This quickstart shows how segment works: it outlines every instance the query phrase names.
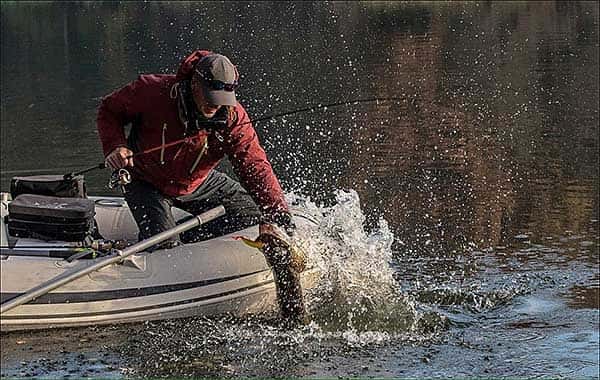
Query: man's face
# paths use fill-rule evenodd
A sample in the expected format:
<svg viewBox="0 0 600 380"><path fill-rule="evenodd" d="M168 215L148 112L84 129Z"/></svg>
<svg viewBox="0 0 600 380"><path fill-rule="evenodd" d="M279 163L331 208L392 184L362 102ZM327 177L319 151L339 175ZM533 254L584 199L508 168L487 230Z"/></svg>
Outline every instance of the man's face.
<svg viewBox="0 0 600 380"><path fill-rule="evenodd" d="M205 96L201 85L197 82L194 82L192 87L192 91L195 103L200 111L204 117L209 118L214 117L217 112L221 107L220 105L215 105L208 102Z"/></svg>

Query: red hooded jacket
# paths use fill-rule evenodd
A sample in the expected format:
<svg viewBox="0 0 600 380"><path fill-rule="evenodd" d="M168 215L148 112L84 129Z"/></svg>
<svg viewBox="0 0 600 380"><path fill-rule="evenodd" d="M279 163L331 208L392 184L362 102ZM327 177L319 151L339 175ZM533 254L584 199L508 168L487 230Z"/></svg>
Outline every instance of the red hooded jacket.
<svg viewBox="0 0 600 380"><path fill-rule="evenodd" d="M265 213L287 212L288 208L281 188L245 110L239 103L235 106L236 120L228 120L228 125L219 135L202 130L182 143L169 146L164 145L185 138L185 127L179 118L176 83L184 79L190 79L196 62L211 51L199 50L184 59L176 75L142 75L136 80L103 98L98 111L97 125L105 157L117 147L128 145L123 127L131 122L136 131L136 143L140 152L157 147L164 147L149 153L134 155L134 166L131 170L133 176L150 183L166 195L175 196L189 194L202 184L209 174L227 154L242 184Z"/></svg>

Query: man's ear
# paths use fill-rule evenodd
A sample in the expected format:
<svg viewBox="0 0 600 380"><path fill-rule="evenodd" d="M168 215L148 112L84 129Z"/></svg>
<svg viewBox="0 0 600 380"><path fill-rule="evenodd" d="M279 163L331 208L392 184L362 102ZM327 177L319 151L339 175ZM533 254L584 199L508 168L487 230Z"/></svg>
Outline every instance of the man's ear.
<svg viewBox="0 0 600 380"><path fill-rule="evenodd" d="M200 79L195 75L193 75L191 80L190 82L191 86L192 94L197 95L199 95L198 92L201 91Z"/></svg>
<svg viewBox="0 0 600 380"><path fill-rule="evenodd" d="M190 86L191 92L194 96L195 95L199 88L198 87L198 80L194 77L193 76L190 82Z"/></svg>
<svg viewBox="0 0 600 380"><path fill-rule="evenodd" d="M193 77L190 83L191 95L192 99L191 99L197 107L199 107L198 103L195 99L203 99L202 89L198 79Z"/></svg>

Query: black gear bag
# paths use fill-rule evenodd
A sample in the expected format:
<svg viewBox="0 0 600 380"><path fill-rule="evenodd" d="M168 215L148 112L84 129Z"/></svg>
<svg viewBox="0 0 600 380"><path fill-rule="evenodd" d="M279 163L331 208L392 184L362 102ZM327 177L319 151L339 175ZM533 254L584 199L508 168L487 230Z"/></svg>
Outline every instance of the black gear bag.
<svg viewBox="0 0 600 380"><path fill-rule="evenodd" d="M41 195L21 194L9 203L8 227L10 235L23 238L31 238L45 240L59 240L71 242L83 241L94 233L94 225L95 205L92 200L83 198L75 198L53 197Z"/></svg>
<svg viewBox="0 0 600 380"><path fill-rule="evenodd" d="M85 198L87 197L84 179L82 175L71 176L57 175L39 175L35 176L13 177L10 186L10 192L13 199L22 194L33 194L57 197L76 198Z"/></svg>

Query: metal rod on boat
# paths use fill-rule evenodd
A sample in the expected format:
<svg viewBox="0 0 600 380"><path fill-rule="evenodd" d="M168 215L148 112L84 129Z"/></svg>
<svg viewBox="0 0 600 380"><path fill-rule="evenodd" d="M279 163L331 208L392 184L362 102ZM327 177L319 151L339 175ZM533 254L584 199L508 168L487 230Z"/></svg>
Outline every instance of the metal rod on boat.
<svg viewBox="0 0 600 380"><path fill-rule="evenodd" d="M170 238L178 234L203 224L226 214L224 206L218 206L199 215L177 226L135 244L113 255L109 256L98 262L84 268L60 275L38 286L31 289L25 293L0 305L0 315L14 308L37 298L65 284L73 281L85 275L100 269L111 264L116 263L133 254L141 251Z"/></svg>

